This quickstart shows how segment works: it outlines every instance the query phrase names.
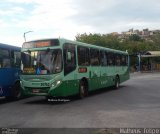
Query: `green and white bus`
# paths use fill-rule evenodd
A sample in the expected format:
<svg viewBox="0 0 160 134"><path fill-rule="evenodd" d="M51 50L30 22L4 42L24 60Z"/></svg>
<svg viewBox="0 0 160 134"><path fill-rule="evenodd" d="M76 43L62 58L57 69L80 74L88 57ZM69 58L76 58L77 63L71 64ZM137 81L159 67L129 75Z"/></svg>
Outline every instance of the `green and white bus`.
<svg viewBox="0 0 160 134"><path fill-rule="evenodd" d="M88 92L111 86L114 86L115 88L119 88L119 84L129 79L129 62L128 53L123 51L116 50L89 44L63 39L47 39L43 40L37 40L23 43L21 56L22 60L21 69L22 69L22 73L20 77L21 79L21 86L25 95L34 95L50 97L63 97L75 95L79 95L80 99L88 95Z"/></svg>

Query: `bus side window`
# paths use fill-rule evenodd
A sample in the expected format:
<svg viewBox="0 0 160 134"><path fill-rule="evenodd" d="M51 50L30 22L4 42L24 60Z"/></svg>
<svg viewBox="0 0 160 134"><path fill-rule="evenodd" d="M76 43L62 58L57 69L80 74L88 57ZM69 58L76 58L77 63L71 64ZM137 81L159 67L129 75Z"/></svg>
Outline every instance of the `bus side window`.
<svg viewBox="0 0 160 134"><path fill-rule="evenodd" d="M0 51L0 68L2 68L2 62L3 58L2 60L3 56L1 54L1 48Z"/></svg>
<svg viewBox="0 0 160 134"><path fill-rule="evenodd" d="M5 58L4 60L3 58L3 67L7 68L10 67L11 67L10 59Z"/></svg>
<svg viewBox="0 0 160 134"><path fill-rule="evenodd" d="M64 44L64 75L66 75L75 70L76 68L76 60L75 49L75 45L71 44Z"/></svg>
<svg viewBox="0 0 160 134"><path fill-rule="evenodd" d="M17 51L14 51L14 67L20 67L21 63L21 53Z"/></svg>
<svg viewBox="0 0 160 134"><path fill-rule="evenodd" d="M115 57L115 64L118 66L122 65L121 64L121 55L120 54L116 54Z"/></svg>
<svg viewBox="0 0 160 134"><path fill-rule="evenodd" d="M11 63L9 54L9 50L4 49L0 49L0 67L11 67Z"/></svg>
<svg viewBox="0 0 160 134"><path fill-rule="evenodd" d="M107 52L101 50L100 53L101 65L103 66L107 66Z"/></svg>
<svg viewBox="0 0 160 134"><path fill-rule="evenodd" d="M100 61L99 58L100 60L99 55L99 50L91 48L90 51L90 62L92 66L99 66L100 65Z"/></svg>
<svg viewBox="0 0 160 134"><path fill-rule="evenodd" d="M112 56L112 53L110 52L108 52L108 58L107 63L110 67L113 63Z"/></svg>
<svg viewBox="0 0 160 134"><path fill-rule="evenodd" d="M78 65L83 66L89 66L90 63L89 58L89 48L84 47L80 46L77 47L78 57Z"/></svg>
<svg viewBox="0 0 160 134"><path fill-rule="evenodd" d="M122 55L121 62L122 67L123 66L127 66L128 63L126 62L128 62L127 57L128 56Z"/></svg>

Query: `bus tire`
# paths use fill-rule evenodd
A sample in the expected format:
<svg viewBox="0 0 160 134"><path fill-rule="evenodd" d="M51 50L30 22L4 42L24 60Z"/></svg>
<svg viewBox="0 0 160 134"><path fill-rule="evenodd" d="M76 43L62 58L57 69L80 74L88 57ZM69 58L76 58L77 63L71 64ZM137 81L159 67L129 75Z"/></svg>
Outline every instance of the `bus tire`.
<svg viewBox="0 0 160 134"><path fill-rule="evenodd" d="M87 86L85 81L83 80L80 81L79 90L79 98L82 99L88 95Z"/></svg>
<svg viewBox="0 0 160 134"><path fill-rule="evenodd" d="M21 98L22 96L21 88L20 83L19 81L15 83L12 89L13 98L16 99L16 100Z"/></svg>
<svg viewBox="0 0 160 134"><path fill-rule="evenodd" d="M120 81L119 76L116 76L115 78L115 82L114 89L118 89L120 85Z"/></svg>

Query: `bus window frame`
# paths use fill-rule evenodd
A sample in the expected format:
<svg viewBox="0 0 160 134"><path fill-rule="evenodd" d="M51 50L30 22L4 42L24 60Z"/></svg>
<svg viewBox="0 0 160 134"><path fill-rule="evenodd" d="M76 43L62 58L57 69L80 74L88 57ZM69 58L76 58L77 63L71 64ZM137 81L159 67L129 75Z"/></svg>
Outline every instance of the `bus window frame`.
<svg viewBox="0 0 160 134"><path fill-rule="evenodd" d="M103 67L108 66L107 60L108 62L107 51L105 50L100 50L100 65ZM105 53L106 60L105 58L106 62L105 60L106 64L102 64L102 51L104 55Z"/></svg>
<svg viewBox="0 0 160 134"><path fill-rule="evenodd" d="M12 64L11 60L12 62L11 54L11 50L9 49L4 48L0 48L0 52L5 51L7 52L7 55L2 55L2 57L0 57L0 63L1 61L0 68L12 68ZM4 66L4 61L6 60L10 61L8 63L10 64L8 66ZM0 53L0 55L1 55L1 54Z"/></svg>
<svg viewBox="0 0 160 134"><path fill-rule="evenodd" d="M77 60L78 60L77 64L78 63L78 66L90 66L90 48L84 46L79 45L77 46ZM88 51L88 57L85 57L85 59L87 59L87 60L85 60L85 63L79 64L79 61L81 61L79 60L79 48L83 48L83 49L86 49ZM88 62L88 64L84 64ZM86 55L85 56L86 56ZM81 57L80 57L81 58ZM87 58L88 58L88 59Z"/></svg>
<svg viewBox="0 0 160 134"><path fill-rule="evenodd" d="M110 66L115 66L115 52L111 51L108 51L107 55L108 59L107 62L108 60L107 65ZM111 59L112 63L110 63L110 61Z"/></svg>
<svg viewBox="0 0 160 134"><path fill-rule="evenodd" d="M95 48L90 48L90 64L91 66L100 66L101 64L100 64L100 50ZM95 61L98 62L98 64L93 64L91 60L92 60L92 50L97 51L98 53L97 55L98 57L96 57L96 58L98 58L98 61ZM94 58L95 58L95 57Z"/></svg>

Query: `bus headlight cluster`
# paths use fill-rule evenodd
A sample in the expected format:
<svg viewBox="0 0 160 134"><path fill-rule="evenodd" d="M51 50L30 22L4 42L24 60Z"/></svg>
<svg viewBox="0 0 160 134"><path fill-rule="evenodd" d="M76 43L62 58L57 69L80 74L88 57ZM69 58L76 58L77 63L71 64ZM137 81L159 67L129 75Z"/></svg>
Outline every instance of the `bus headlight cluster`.
<svg viewBox="0 0 160 134"><path fill-rule="evenodd" d="M61 84L61 81L59 80L57 81L56 81L52 83L52 87L53 87L57 86Z"/></svg>
<svg viewBox="0 0 160 134"><path fill-rule="evenodd" d="M24 84L23 83L20 79L20 85Z"/></svg>

